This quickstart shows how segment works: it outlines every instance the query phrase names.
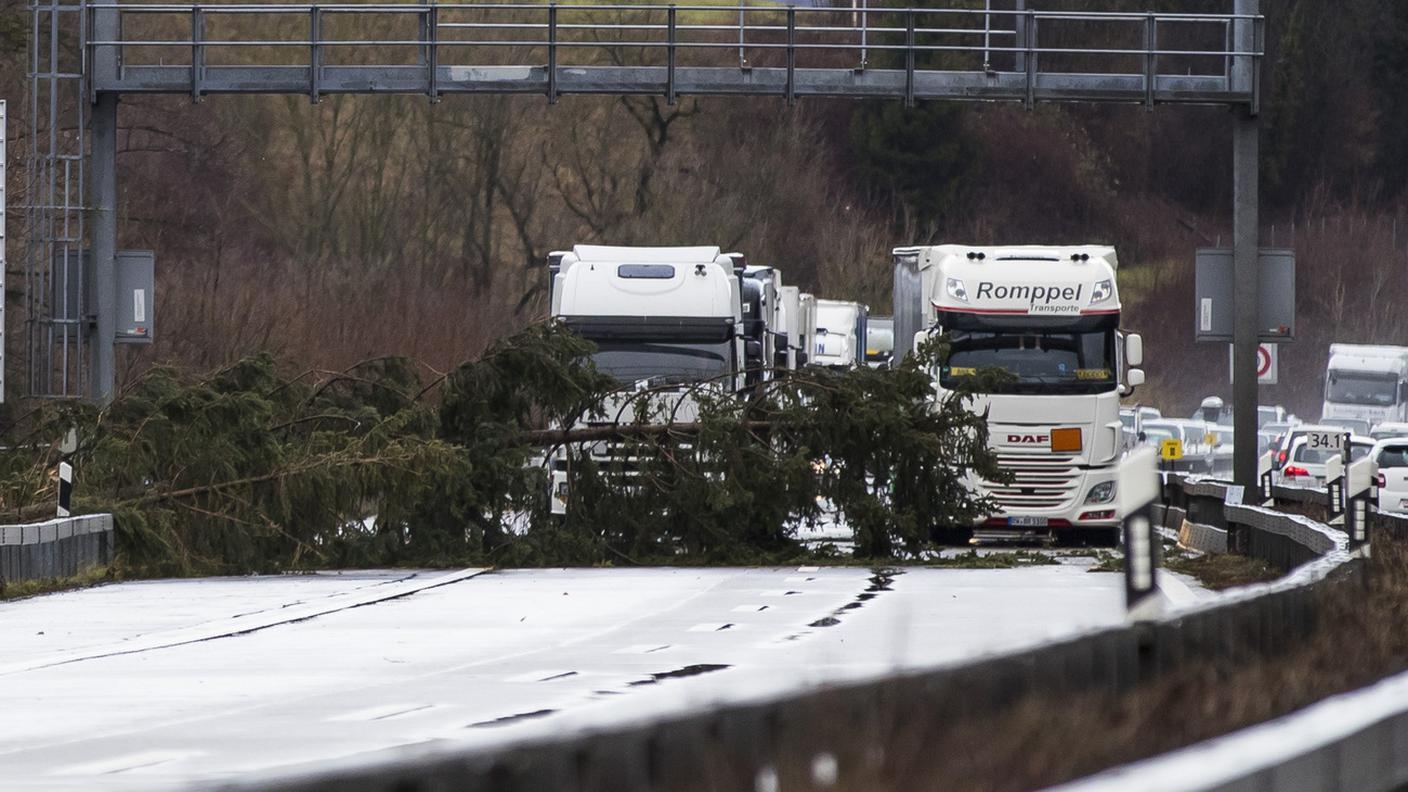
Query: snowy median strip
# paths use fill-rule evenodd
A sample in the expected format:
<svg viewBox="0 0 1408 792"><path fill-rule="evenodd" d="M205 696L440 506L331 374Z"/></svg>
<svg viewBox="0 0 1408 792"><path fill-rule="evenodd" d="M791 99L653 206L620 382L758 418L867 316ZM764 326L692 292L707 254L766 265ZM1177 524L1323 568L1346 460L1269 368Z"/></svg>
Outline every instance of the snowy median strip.
<svg viewBox="0 0 1408 792"><path fill-rule="evenodd" d="M421 591L462 581L487 572L482 568L470 568L420 580L414 577L395 583L374 587L372 591L359 591L330 597L321 602L292 606L272 611L233 617L195 626L158 632L113 644L80 650L57 653L8 664L0 664L0 676L8 675L77 662L154 650L245 634L272 627L306 620L333 613L404 597Z"/></svg>

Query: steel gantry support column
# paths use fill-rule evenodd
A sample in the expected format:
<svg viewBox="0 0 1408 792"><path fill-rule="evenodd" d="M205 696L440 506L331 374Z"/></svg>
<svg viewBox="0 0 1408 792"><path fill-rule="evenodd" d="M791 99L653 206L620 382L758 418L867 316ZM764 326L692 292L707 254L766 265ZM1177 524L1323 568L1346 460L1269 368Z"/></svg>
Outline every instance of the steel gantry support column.
<svg viewBox="0 0 1408 792"><path fill-rule="evenodd" d="M1259 126L1255 100L1249 104L1234 108L1233 135L1233 366L1234 482L1252 493L1257 487L1258 448L1257 435L1258 414L1257 353L1259 326L1259 274L1258 270L1259 222ZM1257 72L1251 56L1234 58L1232 77L1237 89L1249 89L1255 96ZM1256 24L1250 19L1238 19L1234 24L1234 50L1249 53L1256 43ZM1259 0L1235 0L1235 13L1253 15L1258 13Z"/></svg>
<svg viewBox="0 0 1408 792"><path fill-rule="evenodd" d="M89 204L91 208L91 277L93 304L90 312L95 316L95 330L91 341L90 398L103 405L112 399L115 386L116 288L115 260L117 245L117 175L116 171L118 94L111 92L95 92L90 119L90 157ZM116 13L112 10L94 9L92 35L99 40L116 40L119 34ZM118 65L112 48L103 48L92 66L95 74L116 74Z"/></svg>

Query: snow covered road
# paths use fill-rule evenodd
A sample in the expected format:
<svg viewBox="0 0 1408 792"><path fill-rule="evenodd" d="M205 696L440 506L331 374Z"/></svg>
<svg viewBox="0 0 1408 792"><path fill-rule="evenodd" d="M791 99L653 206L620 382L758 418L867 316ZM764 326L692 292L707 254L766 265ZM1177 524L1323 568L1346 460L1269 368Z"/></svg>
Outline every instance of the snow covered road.
<svg viewBox="0 0 1408 792"><path fill-rule="evenodd" d="M592 569L443 573L375 572L127 583L0 605L0 789L151 789L230 779L276 768L465 744L498 742L679 712L718 702L760 697L821 683L957 661L1121 621L1122 578L1075 563L1003 570L905 568L888 572L855 568L717 569Z"/></svg>

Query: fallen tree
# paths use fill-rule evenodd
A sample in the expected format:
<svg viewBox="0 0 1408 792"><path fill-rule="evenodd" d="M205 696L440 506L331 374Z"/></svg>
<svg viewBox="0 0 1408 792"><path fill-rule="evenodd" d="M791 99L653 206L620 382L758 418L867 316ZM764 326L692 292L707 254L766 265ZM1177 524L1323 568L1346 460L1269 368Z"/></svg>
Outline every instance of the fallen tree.
<svg viewBox="0 0 1408 792"><path fill-rule="evenodd" d="M72 427L81 442L71 455L79 510L115 513L126 567L137 574L226 573L351 565L738 562L797 555L796 527L819 516L824 502L855 529L857 556L885 557L921 549L937 529L983 514L988 504L963 486L969 472L998 477L983 421L955 401L934 406L926 358L893 370L811 370L771 382L744 397L704 387L693 395L699 409L686 420L638 408L601 423L605 403L621 400L619 385L591 366L592 345L556 326L542 325L503 340L478 359L444 375L400 358L373 359L343 371L311 371L285 377L271 356L254 356L202 377L172 368L156 368L102 409L80 404L45 404L9 431L11 449L0 468L0 505L9 519L31 519L51 508L59 439ZM574 496L565 517L547 510L546 459L556 453L572 463ZM589 449L603 441L627 447L631 470L594 462Z"/></svg>

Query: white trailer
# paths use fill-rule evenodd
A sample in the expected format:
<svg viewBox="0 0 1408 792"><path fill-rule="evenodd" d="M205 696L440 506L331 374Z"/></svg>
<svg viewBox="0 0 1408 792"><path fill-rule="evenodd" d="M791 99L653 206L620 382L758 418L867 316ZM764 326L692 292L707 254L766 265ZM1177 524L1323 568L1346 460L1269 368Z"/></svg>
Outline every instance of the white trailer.
<svg viewBox="0 0 1408 792"><path fill-rule="evenodd" d="M1076 530L1118 531L1117 465L1123 450L1119 400L1143 382L1141 337L1131 333L1118 338L1120 306L1115 277L1117 261L1114 249L1106 246L1046 246L994 247L942 245L894 250L894 315L897 355L911 354L931 334L948 333L951 348L934 373L936 397L943 400L983 369L999 368L1011 375L1011 381L972 400L970 410L987 414L991 446L1014 479L1007 485L973 479L972 487L991 495L999 510L976 527L996 535L1054 534Z"/></svg>
<svg viewBox="0 0 1408 792"><path fill-rule="evenodd" d="M816 365L836 367L847 367L862 364L864 360L864 346L867 335L867 324L868 308L863 303L823 299L817 299L816 304L816 335L811 362Z"/></svg>
<svg viewBox="0 0 1408 792"><path fill-rule="evenodd" d="M1408 347L1331 343L1326 376L1322 420L1356 421L1364 424L1362 435L1379 423L1408 420Z"/></svg>

